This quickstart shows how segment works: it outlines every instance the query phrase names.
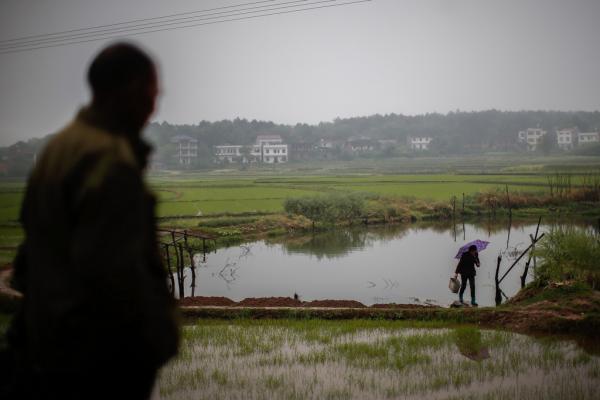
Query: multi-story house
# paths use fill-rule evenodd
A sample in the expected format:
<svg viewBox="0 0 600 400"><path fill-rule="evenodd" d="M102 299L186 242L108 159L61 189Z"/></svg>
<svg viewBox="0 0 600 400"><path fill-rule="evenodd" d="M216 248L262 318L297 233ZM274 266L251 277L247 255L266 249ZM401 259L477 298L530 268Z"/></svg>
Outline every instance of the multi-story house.
<svg viewBox="0 0 600 400"><path fill-rule="evenodd" d="M177 145L175 157L178 159L179 164L188 165L192 163L198 156L198 143L197 139L188 136L182 135L178 135L172 138L172 142Z"/></svg>
<svg viewBox="0 0 600 400"><path fill-rule="evenodd" d="M307 160L313 158L317 153L317 146L313 143L301 141L303 142L298 142L289 144L290 159L295 160Z"/></svg>
<svg viewBox="0 0 600 400"><path fill-rule="evenodd" d="M600 141L600 132L582 132L578 133L578 143L580 146L595 143L599 143Z"/></svg>
<svg viewBox="0 0 600 400"><path fill-rule="evenodd" d="M245 146L237 145L222 145L218 146L215 146L215 157L217 162L225 162L234 163L242 160L242 148Z"/></svg>
<svg viewBox="0 0 600 400"><path fill-rule="evenodd" d="M284 144L282 138L278 135L259 135L256 140L256 145L260 148L261 160L264 163L284 163L288 162L289 150L287 144Z"/></svg>
<svg viewBox="0 0 600 400"><path fill-rule="evenodd" d="M345 144L345 149L353 153L365 153L374 151L379 143L368 137L362 137L353 137L349 139Z"/></svg>
<svg viewBox="0 0 600 400"><path fill-rule="evenodd" d="M540 128L529 128L519 132L518 135L519 142L525 143L528 151L536 151L537 147L541 144L543 138L548 132Z"/></svg>
<svg viewBox="0 0 600 400"><path fill-rule="evenodd" d="M409 136L408 138L407 136L407 142L408 146L411 150L415 150L422 151L429 150L431 142L433 141L433 137L413 137Z"/></svg>
<svg viewBox="0 0 600 400"><path fill-rule="evenodd" d="M223 145L215 146L215 161L220 162L237 163L235 162L248 163L259 162L272 164L273 163L284 163L288 162L289 152L288 145L284 144L280 136L276 135L259 135L255 144L247 146L239 145Z"/></svg>
<svg viewBox="0 0 600 400"><path fill-rule="evenodd" d="M559 148L565 150L571 150L576 145L578 136L578 128L569 128L556 131L557 137L557 143Z"/></svg>

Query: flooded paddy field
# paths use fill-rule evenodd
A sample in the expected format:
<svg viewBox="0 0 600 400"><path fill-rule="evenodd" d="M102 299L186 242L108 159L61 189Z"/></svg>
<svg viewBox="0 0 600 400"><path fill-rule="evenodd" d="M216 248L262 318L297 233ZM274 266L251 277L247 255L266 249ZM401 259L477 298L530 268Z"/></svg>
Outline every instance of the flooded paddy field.
<svg viewBox="0 0 600 400"><path fill-rule="evenodd" d="M186 326L180 355L163 369L158 383L161 399L386 399L596 399L600 380L600 357L585 351L573 342L534 338L507 332L484 330L468 326L444 327L439 323L410 323L397 321L243 320L232 321L200 320L194 325Z"/></svg>

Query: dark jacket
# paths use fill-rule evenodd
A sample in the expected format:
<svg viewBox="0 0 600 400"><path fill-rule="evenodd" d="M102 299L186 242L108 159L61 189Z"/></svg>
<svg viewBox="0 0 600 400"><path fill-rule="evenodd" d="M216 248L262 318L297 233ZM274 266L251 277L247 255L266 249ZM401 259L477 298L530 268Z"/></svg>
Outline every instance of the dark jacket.
<svg viewBox="0 0 600 400"><path fill-rule="evenodd" d="M478 255L474 256L469 252L464 252L461 257L459 262L456 268L455 273L467 276L475 276L476 274L475 265L479 266L479 260Z"/></svg>
<svg viewBox="0 0 600 400"><path fill-rule="evenodd" d="M21 220L25 233L25 241L20 247L14 266L13 286L24 294L23 301L9 331L9 345L16 359L16 368L26 374L33 371L39 374L91 374L95 371L147 371L152 374L176 353L178 345L178 329L175 303L167 289L166 272L157 248L154 211L155 200L144 184L142 174L149 148L138 137L113 130L91 111L83 109L73 122L53 137L41 155L29 179L21 211Z"/></svg>

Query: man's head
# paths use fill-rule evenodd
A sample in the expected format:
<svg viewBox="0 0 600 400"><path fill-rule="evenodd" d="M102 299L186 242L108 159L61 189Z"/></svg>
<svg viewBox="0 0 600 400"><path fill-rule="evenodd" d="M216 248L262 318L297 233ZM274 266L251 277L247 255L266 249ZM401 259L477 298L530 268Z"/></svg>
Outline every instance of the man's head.
<svg viewBox="0 0 600 400"><path fill-rule="evenodd" d="M92 62L88 71L87 79L92 91L92 107L129 131L138 132L142 129L155 109L156 98L158 94L158 81L156 67L150 57L138 48L130 44L124 43L117 43L103 49Z"/></svg>
<svg viewBox="0 0 600 400"><path fill-rule="evenodd" d="M477 253L477 247L475 245L471 245L468 250L472 255L476 255Z"/></svg>

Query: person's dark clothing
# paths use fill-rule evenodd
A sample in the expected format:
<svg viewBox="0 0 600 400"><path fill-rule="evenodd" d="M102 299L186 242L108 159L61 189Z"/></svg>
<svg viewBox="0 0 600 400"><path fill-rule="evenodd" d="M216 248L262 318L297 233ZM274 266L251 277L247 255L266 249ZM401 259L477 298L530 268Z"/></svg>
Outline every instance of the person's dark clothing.
<svg viewBox="0 0 600 400"><path fill-rule="evenodd" d="M461 274L461 285L459 293L459 297L462 302L463 296L467 286L467 281L469 284L471 296L471 299L474 300L476 296L475 289L475 275L468 274L470 275Z"/></svg>
<svg viewBox="0 0 600 400"><path fill-rule="evenodd" d="M459 262L454 273L467 276L475 276L476 274L475 265L479 265L479 260L478 255L474 256L469 252L464 252L461 257Z"/></svg>
<svg viewBox="0 0 600 400"><path fill-rule="evenodd" d="M119 130L119 125L85 108L73 122L53 137L43 152L29 179L21 211L21 221L26 235L14 263L14 287L25 295L8 333L8 340L16 371L13 391L24 398L27 392L37 397L46 386L45 398L101 398L110 389L120 398L119 390L126 390L130 398L148 398L157 370L177 353L178 331L175 302L167 289L167 277L157 247L154 212L155 200L145 187L141 174L150 148L136 134ZM115 387L129 381L130 388Z"/></svg>

